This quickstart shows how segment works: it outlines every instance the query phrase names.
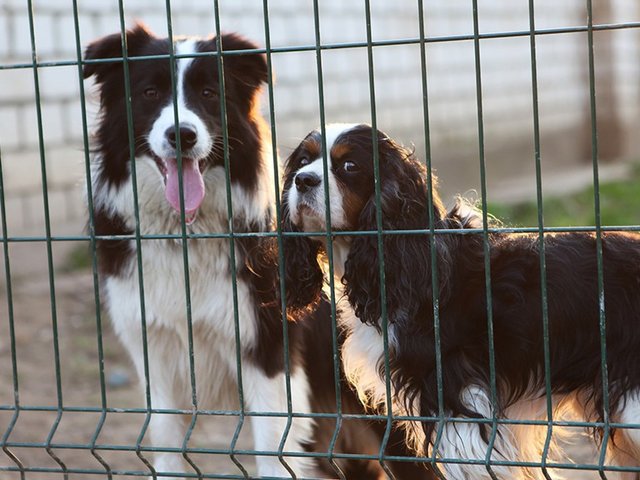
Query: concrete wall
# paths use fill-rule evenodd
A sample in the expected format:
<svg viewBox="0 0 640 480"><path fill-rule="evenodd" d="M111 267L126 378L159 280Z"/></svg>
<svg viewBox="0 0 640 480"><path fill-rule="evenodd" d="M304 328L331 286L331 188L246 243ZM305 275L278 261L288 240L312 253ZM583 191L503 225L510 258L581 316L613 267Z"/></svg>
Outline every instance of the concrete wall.
<svg viewBox="0 0 640 480"><path fill-rule="evenodd" d="M459 38L473 33L471 3L434 0L425 3L424 20L428 39L448 40L428 43L426 57L432 158L447 194L479 188L478 131L474 42ZM488 182L498 195L504 178L532 178L534 163L530 39L526 35L482 40L480 49L485 141ZM544 173L590 160L590 133L587 34L578 32L537 36L538 87L543 166ZM16 231L32 226L42 229L41 169L33 73L28 67L0 71L0 144L10 226ZM72 65L39 68L45 160L52 199L54 230L63 219L83 214L79 191L84 174L83 127L79 98L78 66ZM598 104L601 151L604 157L626 158L639 154L635 139L640 109L640 28L595 33ZM419 154L424 157L423 96L419 45L413 44L374 48L374 80L378 126L406 143L414 143ZM319 124L318 79L315 51L272 54L277 79L274 87L278 145L285 157L304 134ZM371 122L367 48L324 49L322 56L326 120ZM34 0L38 60L43 62L77 60L72 4L67 0ZM271 0L269 10L272 47L311 46L315 43L313 3L306 0ZM363 1L321 0L320 5L321 40L325 44L366 41L366 28ZM0 64L30 64L31 48L26 7L24 0L0 0ZM414 39L420 35L416 0L372 0L372 34L375 41ZM528 0L483 0L479 2L480 33L529 30ZM263 0L220 0L222 30L238 31L264 44ZM119 30L117 0L79 0L80 44ZM537 0L535 20L538 30L585 26L585 0ZM212 0L175 0L171 2L174 33L204 35L214 30ZM158 34L166 34L165 2L150 0L125 1L127 22L136 18L147 22ZM636 0L610 0L608 7L600 0L596 9L596 23L640 22L640 8ZM96 98L88 88L90 123L96 112Z"/></svg>

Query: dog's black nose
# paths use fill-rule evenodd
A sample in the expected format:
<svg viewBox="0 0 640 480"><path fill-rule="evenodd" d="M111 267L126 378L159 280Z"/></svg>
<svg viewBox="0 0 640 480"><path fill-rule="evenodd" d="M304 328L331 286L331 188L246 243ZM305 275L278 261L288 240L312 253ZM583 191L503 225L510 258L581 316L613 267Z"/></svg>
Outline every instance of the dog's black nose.
<svg viewBox="0 0 640 480"><path fill-rule="evenodd" d="M311 188L317 186L321 183L321 179L316 173L308 172L304 172L296 175L294 180L296 187L299 192L306 192Z"/></svg>
<svg viewBox="0 0 640 480"><path fill-rule="evenodd" d="M186 151L192 148L197 142L197 133L195 128L192 124L181 123L179 126L180 146L182 151ZM164 132L169 143L173 148L177 148L176 131L174 127L170 127Z"/></svg>

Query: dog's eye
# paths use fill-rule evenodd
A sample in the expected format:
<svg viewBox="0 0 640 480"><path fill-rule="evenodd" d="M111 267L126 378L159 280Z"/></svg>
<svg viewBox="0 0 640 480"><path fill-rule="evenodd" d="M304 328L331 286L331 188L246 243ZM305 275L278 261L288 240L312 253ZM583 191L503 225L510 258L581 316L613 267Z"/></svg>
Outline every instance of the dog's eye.
<svg viewBox="0 0 640 480"><path fill-rule="evenodd" d="M157 99L159 96L158 90L154 87L149 87L144 90L144 96L149 99Z"/></svg>
<svg viewBox="0 0 640 480"><path fill-rule="evenodd" d="M359 168L355 162L349 161L345 161L343 165L344 172L351 173L358 172Z"/></svg>
<svg viewBox="0 0 640 480"><path fill-rule="evenodd" d="M202 96L205 98L211 98L213 97L215 93L213 89L209 88L206 88L202 90Z"/></svg>
<svg viewBox="0 0 640 480"><path fill-rule="evenodd" d="M308 165L310 162L309 158L305 156L301 158L299 162L300 167L302 167Z"/></svg>

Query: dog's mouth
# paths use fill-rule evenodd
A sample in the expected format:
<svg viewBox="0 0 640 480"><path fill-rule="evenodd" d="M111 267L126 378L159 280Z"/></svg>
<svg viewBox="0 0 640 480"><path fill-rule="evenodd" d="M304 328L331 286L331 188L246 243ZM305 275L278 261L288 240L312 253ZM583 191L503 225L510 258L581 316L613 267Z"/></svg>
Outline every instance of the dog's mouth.
<svg viewBox="0 0 640 480"><path fill-rule="evenodd" d="M319 208L303 200L297 204L294 222L296 225L304 231L320 231L326 228L325 219L325 214Z"/></svg>
<svg viewBox="0 0 640 480"><path fill-rule="evenodd" d="M319 216L319 213L315 207L304 201L298 202L297 208L298 214L302 219L306 217L315 217Z"/></svg>
<svg viewBox="0 0 640 480"><path fill-rule="evenodd" d="M199 207L201 206L205 196L205 189L203 175L205 164L205 159L198 160L187 157L182 157L181 169L185 222L190 225L195 221ZM154 159L161 174L164 180L165 188L165 196L168 202L175 211L180 213L181 209L180 200L180 182L179 184L180 172L178 166L178 161L176 157L162 158L154 155Z"/></svg>

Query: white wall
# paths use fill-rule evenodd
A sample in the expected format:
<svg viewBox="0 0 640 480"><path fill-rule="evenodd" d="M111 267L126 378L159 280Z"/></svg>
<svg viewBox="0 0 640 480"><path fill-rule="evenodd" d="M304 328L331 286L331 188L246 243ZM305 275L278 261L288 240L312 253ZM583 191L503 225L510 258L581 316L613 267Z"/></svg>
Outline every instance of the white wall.
<svg viewBox="0 0 640 480"><path fill-rule="evenodd" d="M433 163L449 193L478 187L478 131L474 43L458 37L473 34L471 1L431 0L425 2L424 22L428 39L438 41L428 42L426 60ZM497 177L530 175L533 171L531 58L529 36L481 40L482 85L487 173L490 184ZM584 158L591 140L583 135L588 118L587 33L537 35L538 86L543 163L551 166ZM50 185L80 185L84 173L78 68L74 65L39 68L46 161ZM378 126L406 143L415 143L418 153L424 156L423 96L419 45L415 44L374 47L374 74ZM40 188L40 161L32 69L0 70L0 143L7 196L25 188ZM281 153L285 156L309 130L319 125L318 77L315 50L300 52L275 52L272 57L277 79L274 88L278 143ZM322 54L326 120L371 122L367 48L325 49ZM597 65L612 64L613 85L615 108L624 128L622 156L636 152L633 135L625 130L637 125L640 107L640 28L595 33L597 42L612 41L612 58L596 58ZM38 60L42 62L77 60L72 6L68 0L34 0ZM313 4L310 0L272 0L268 2L272 47L311 46L315 44ZM364 1L320 0L321 42L328 45L366 41ZM409 40L419 38L417 0L371 0L373 41ZM0 64L30 64L31 52L26 4L23 0L0 0ZM528 0L479 0L479 27L481 34L510 31L525 32L529 29ZM221 24L224 31L238 31L264 44L263 0L220 0ZM83 46L94 38L120 30L117 0L79 0L80 42ZM585 0L536 0L535 19L537 29L553 29L586 25ZM213 0L172 0L173 33L204 35L214 30ZM135 17L146 22L159 34L167 34L165 3L155 0L127 0L125 13L129 25ZM640 22L640 7L635 0L611 0L614 9L604 22ZM96 98L88 92L90 119L96 114ZM15 215L10 222L19 229L25 215ZM42 200L34 200L34 212L41 210Z"/></svg>

